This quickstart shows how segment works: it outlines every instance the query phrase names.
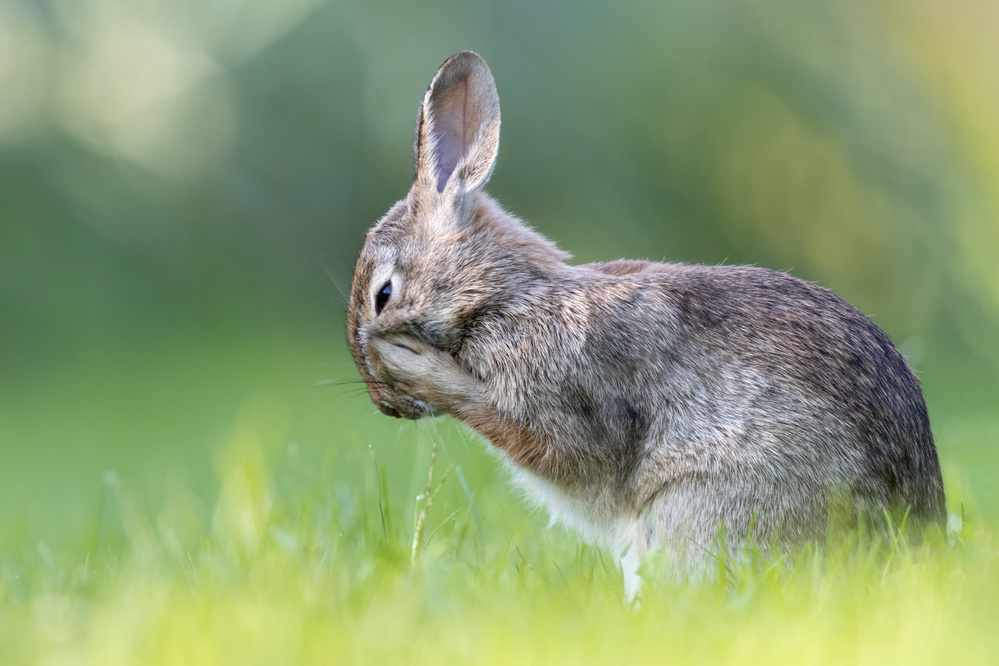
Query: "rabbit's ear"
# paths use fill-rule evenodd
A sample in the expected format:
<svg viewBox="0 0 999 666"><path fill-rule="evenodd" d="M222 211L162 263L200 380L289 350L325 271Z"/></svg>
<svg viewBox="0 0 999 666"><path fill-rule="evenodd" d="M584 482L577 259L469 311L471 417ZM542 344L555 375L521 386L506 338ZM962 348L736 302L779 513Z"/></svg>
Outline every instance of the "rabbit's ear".
<svg viewBox="0 0 999 666"><path fill-rule="evenodd" d="M443 193L449 182L458 182L467 190L481 187L488 179L492 171L498 151L500 119L499 99L490 70L482 58L472 51L463 51L449 58L438 71L429 88L418 113L415 139L416 181Z"/></svg>

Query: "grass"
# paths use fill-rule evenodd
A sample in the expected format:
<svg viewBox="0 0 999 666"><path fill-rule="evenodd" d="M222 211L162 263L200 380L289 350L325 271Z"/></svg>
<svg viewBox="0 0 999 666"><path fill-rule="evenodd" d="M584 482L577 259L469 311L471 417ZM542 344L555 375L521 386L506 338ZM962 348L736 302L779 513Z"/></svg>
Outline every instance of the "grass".
<svg viewBox="0 0 999 666"><path fill-rule="evenodd" d="M83 415L101 436L113 431L120 444L103 450L92 440L96 460L56 473L41 451L25 453L10 473L37 490L19 494L0 530L0 652L2 664L45 664L612 663L999 663L999 534L988 510L972 502L979 486L967 488L959 451L946 461L952 518L950 535L916 546L903 541L888 549L840 542L777 562L758 560L732 566L715 580L692 586L672 583L652 557L645 564L646 583L637 608L623 604L621 579L611 559L527 511L492 458L450 422L403 424L372 414L365 397L289 390L256 392L232 404L243 383L192 386L170 358L148 371L187 392L164 390L171 408L207 403L226 426L196 418L167 437L163 446L218 432L213 446L177 448L174 459L160 450L128 454L150 420L123 425L112 411ZM36 444L40 435L70 440L81 424L70 420L62 430L35 420L7 433ZM306 367L315 350L292 352L288 345L284 368L257 379L304 386L289 368ZM973 432L995 445L992 426L937 431L946 453L948 433ZM245 357L245 350L217 354L218 372ZM11 413L34 396L5 396ZM32 504L29 500L47 492L57 499Z"/></svg>

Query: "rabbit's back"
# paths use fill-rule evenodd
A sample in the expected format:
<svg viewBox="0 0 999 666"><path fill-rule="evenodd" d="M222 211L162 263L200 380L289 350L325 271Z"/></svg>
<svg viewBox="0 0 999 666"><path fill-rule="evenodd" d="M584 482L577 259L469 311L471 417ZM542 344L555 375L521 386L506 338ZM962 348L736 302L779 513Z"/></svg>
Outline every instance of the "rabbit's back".
<svg viewBox="0 0 999 666"><path fill-rule="evenodd" d="M590 266L636 286L636 301L619 310L620 324L635 320L636 311L670 320L666 346L646 339L645 346L662 360L663 382L670 383L670 368L685 378L687 395L706 397L706 403L695 407L709 416L700 420L734 434L734 439L758 456L771 458L759 463L774 468L774 478L814 477L818 483L846 483L855 492L883 508L909 508L913 517L935 520L943 517L944 505L940 468L918 379L885 333L853 306L826 289L784 273L752 267L702 266L629 262ZM720 399L727 412L712 414L712 395Z"/></svg>

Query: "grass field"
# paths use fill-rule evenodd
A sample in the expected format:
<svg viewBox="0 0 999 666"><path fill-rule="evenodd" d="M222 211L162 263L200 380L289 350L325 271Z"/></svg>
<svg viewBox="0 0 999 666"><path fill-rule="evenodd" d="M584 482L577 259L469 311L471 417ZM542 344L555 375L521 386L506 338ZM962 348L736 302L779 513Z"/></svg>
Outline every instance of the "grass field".
<svg viewBox="0 0 999 666"><path fill-rule="evenodd" d="M999 539L993 479L999 423L944 414L935 422L948 482L952 533L917 548L901 544L886 552L835 543L779 562L759 562L721 570L714 581L689 587L671 583L651 558L645 565L647 582L636 608L623 604L620 577L611 560L526 509L496 460L451 421L403 423L378 415L354 384L310 387L319 376L350 381L354 372L334 341L265 337L214 344L202 340L156 356L143 346L64 363L27 390L5 392L2 412L8 463L3 472L4 519L0 531L0 652L2 664L596 663L998 663ZM427 475L434 450L433 480Z"/></svg>

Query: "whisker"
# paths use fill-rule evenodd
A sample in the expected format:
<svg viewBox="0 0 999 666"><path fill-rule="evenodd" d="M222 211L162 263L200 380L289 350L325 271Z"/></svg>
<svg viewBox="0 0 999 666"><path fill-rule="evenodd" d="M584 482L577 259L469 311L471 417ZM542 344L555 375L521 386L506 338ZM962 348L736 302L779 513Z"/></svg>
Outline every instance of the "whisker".
<svg viewBox="0 0 999 666"><path fill-rule="evenodd" d="M353 398L367 393L365 389L361 388L352 388L329 396L318 405L319 408L323 408L327 407L332 403L337 402L342 398L348 397Z"/></svg>
<svg viewBox="0 0 999 666"><path fill-rule="evenodd" d="M358 380L334 381L336 380L320 380L307 387L306 390L319 390L336 387L350 385L362 384L370 386L376 386L391 387L387 382L375 380L356 379Z"/></svg>
<svg viewBox="0 0 999 666"><path fill-rule="evenodd" d="M335 399L343 396L352 395L362 395L367 394L366 389L362 388L351 388L330 396L329 400L330 399Z"/></svg>
<svg viewBox="0 0 999 666"><path fill-rule="evenodd" d="M315 259L311 258L309 260L324 272L339 294L345 305L349 305L349 299L345 292L342 288L338 280L328 268L322 263Z"/></svg>
<svg viewBox="0 0 999 666"><path fill-rule="evenodd" d="M343 406L344 410L345 409L350 406L351 403L359 397L367 394L365 393L357 392L349 398Z"/></svg>

